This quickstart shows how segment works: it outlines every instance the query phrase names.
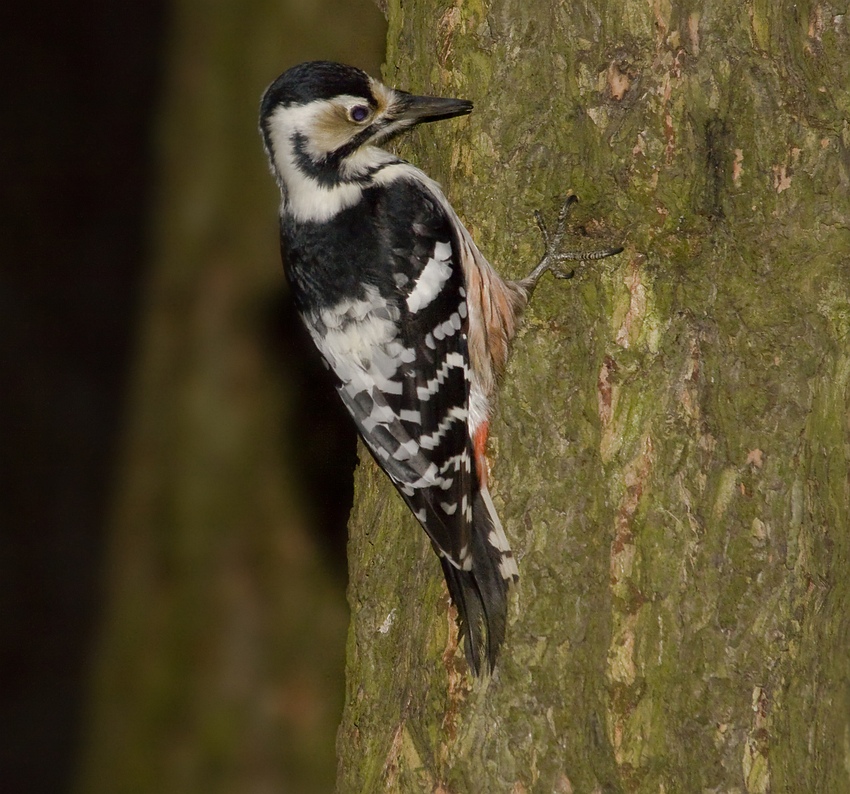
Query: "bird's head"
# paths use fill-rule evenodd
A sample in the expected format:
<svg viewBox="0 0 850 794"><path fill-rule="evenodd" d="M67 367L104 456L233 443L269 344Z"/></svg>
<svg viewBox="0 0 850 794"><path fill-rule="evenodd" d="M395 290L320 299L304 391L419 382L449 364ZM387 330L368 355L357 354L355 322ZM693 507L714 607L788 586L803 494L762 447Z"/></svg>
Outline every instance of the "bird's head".
<svg viewBox="0 0 850 794"><path fill-rule="evenodd" d="M260 127L273 172L283 189L294 179L310 178L327 187L362 178L381 161L380 144L417 124L469 114L473 103L464 100L415 95L385 86L357 68L329 62L317 61L300 64L286 71L269 86L261 100Z"/></svg>

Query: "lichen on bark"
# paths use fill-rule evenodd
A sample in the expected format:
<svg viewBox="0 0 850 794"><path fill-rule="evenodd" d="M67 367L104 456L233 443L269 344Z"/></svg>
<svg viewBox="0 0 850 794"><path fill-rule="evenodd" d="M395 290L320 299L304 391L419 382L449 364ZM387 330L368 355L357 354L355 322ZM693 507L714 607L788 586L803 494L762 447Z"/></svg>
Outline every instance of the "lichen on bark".
<svg viewBox="0 0 850 794"><path fill-rule="evenodd" d="M518 558L522 577L511 599L507 642L495 677L483 682L466 677L437 565L420 531L369 460L358 471L350 545L352 627L349 642L347 706L339 741L339 790L448 791L838 791L850 788L850 582L848 332L850 313L850 75L843 53L850 44L847 18L836 4L643 2L605 3L496 0L490 3L390 3L387 82L414 90L467 97L477 104L468 120L422 130L403 143L403 153L439 180L488 258L509 278L525 273L541 250L531 211L552 212L570 189L582 198L572 226L576 246L626 242L624 255L582 267L572 282L541 285L513 354L493 430L493 494Z"/></svg>

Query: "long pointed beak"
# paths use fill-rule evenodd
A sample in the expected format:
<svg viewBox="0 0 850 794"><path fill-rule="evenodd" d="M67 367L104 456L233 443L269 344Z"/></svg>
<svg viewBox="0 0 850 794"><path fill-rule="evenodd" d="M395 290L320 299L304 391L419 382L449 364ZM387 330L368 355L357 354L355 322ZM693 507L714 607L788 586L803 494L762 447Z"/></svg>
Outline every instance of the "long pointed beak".
<svg viewBox="0 0 850 794"><path fill-rule="evenodd" d="M469 114L473 108L473 103L467 100L426 96L418 96L396 90L397 99L392 109L392 116L395 120L408 122L412 124L425 123Z"/></svg>

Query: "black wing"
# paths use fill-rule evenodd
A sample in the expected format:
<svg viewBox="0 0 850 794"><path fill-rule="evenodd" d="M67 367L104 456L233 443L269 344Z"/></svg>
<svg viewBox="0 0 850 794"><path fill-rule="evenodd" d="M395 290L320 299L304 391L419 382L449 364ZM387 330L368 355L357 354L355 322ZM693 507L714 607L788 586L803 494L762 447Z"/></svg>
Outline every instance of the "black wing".
<svg viewBox="0 0 850 794"><path fill-rule="evenodd" d="M316 344L339 379L338 390L363 439L428 534L439 556L452 598L458 608L463 629L467 634L466 653L473 670L480 671L482 648L492 665L505 631L507 581L514 578L515 565L509 573L504 566L506 542L488 497L480 490L469 429L471 378L467 349L468 307L456 217L427 185L414 178L405 178L367 190L357 206L339 215L332 230L326 226L310 247L328 246L326 254L301 259L291 244L287 252L303 285L300 294L302 314ZM316 292L316 300L308 302L309 282L321 277L316 268L337 256L337 276ZM342 255L340 241L348 241L349 249ZM334 286L339 290L332 301L327 300Z"/></svg>
<svg viewBox="0 0 850 794"><path fill-rule="evenodd" d="M369 294L376 304L371 332L385 320L388 337L372 354L366 371L341 380L340 393L364 440L429 535L439 554L456 567L471 567L470 548L473 497L478 487L468 423L470 384L467 349L468 312L457 235L439 200L419 183L401 179L375 193L372 212L378 223L383 271L376 274Z"/></svg>

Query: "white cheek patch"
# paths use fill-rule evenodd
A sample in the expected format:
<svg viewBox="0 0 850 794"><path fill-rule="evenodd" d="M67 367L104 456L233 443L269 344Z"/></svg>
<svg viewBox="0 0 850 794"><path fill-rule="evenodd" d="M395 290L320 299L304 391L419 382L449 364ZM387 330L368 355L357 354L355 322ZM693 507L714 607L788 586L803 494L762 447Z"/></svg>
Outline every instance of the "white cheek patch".
<svg viewBox="0 0 850 794"><path fill-rule="evenodd" d="M331 185L322 184L299 167L295 144L296 136L302 141L303 154L318 164L330 153L343 146L361 131L360 127L345 121L350 108L365 101L360 97L344 95L336 98L330 106L327 100L318 100L302 105L277 108L267 119L266 127L270 140L273 169L283 187L284 196L281 210L300 221L324 222L359 202L369 181L363 178L374 170L381 174L384 165L399 162L393 155L375 146L367 144L351 154L340 164L339 175L344 181ZM400 172L392 166L384 177L415 171L408 163L405 169Z"/></svg>
<svg viewBox="0 0 850 794"><path fill-rule="evenodd" d="M297 220L321 222L330 219L343 210L358 203L362 196L362 189L357 183L347 182L330 186L321 185L315 178L303 172L298 164L293 142L296 135L300 133L307 141L313 140L304 132L314 129L321 114L329 112L323 99L302 106L278 108L268 119L267 128L272 143L274 166L285 188L284 209ZM308 150L309 155L318 161L326 153L315 148L315 140Z"/></svg>

